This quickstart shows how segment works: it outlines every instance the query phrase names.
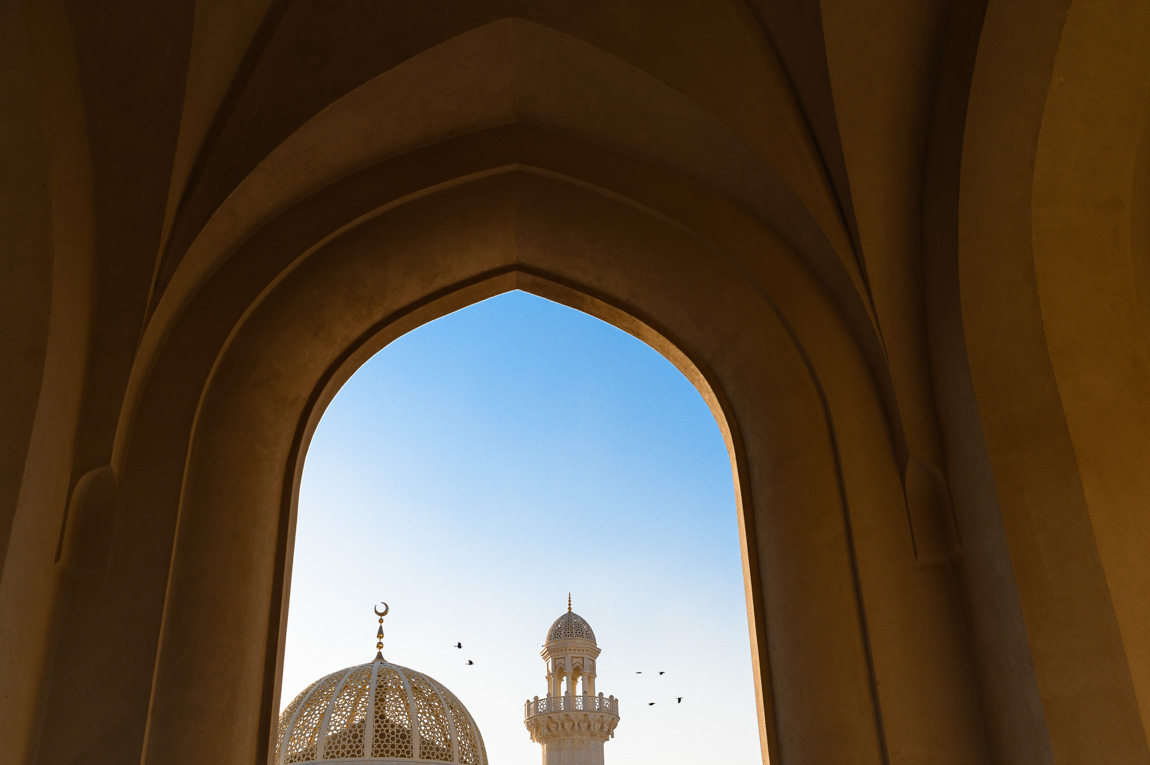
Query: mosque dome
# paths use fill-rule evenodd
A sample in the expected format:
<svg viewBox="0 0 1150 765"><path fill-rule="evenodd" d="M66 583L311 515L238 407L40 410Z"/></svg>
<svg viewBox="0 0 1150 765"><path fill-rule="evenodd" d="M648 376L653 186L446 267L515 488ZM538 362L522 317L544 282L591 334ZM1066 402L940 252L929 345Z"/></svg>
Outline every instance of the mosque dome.
<svg viewBox="0 0 1150 765"><path fill-rule="evenodd" d="M376 765L423 763L457 763L461 765L488 765L479 727L462 703L451 691L426 674L379 659L369 663L350 667L322 677L299 694L280 715L275 764L336 762L355 758Z"/></svg>
<svg viewBox="0 0 1150 765"><path fill-rule="evenodd" d="M375 661L350 667L320 678L295 697L279 716L275 765L294 763L334 763L344 760L355 760L363 765L406 765L446 763L461 765L489 765L479 728L461 701L448 689L426 674L386 661L383 656L383 621L390 608L383 602L384 611L374 610L378 623Z"/></svg>
<svg viewBox="0 0 1150 765"><path fill-rule="evenodd" d="M588 640L594 643L596 639L593 631L587 621L577 614L569 610L554 621L547 633L546 642L569 639L579 639Z"/></svg>

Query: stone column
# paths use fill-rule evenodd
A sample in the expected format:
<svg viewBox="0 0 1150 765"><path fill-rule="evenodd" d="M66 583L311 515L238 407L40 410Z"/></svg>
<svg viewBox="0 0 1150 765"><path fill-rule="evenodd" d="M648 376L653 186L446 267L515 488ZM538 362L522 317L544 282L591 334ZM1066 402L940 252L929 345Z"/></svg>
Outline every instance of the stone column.
<svg viewBox="0 0 1150 765"><path fill-rule="evenodd" d="M553 661L550 671L547 676L548 688L547 696L554 697L559 695L561 680L560 676L556 670L555 665Z"/></svg>

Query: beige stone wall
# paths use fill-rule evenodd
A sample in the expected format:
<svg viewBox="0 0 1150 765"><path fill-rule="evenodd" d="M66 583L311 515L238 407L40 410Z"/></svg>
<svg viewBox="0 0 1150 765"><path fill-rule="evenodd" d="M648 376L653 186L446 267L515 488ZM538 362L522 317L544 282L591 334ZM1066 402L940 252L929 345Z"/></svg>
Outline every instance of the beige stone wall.
<svg viewBox="0 0 1150 765"><path fill-rule="evenodd" d="M657 0L322 3L286 0L72 3L61 0L6 0L0 8L0 552L0 732L13 763L266 763L276 714L300 460L325 405L361 361L394 337L446 312L507 289L526 289L607 319L662 351L698 385L724 431L734 468L764 758L777 763L1150 763L1150 519L1146 512L1150 382L1149 6L1136 0L1038 2ZM202 728L226 707L226 725Z"/></svg>
<svg viewBox="0 0 1150 765"><path fill-rule="evenodd" d="M544 744L542 748L542 761L544 765L602 765L604 761L604 746L603 742L588 739L582 740L559 742Z"/></svg>

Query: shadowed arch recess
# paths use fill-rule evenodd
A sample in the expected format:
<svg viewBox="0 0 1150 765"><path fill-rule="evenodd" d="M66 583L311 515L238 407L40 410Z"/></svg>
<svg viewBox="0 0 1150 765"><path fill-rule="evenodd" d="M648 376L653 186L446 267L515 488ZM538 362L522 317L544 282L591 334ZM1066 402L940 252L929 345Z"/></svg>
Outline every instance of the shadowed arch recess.
<svg viewBox="0 0 1150 765"><path fill-rule="evenodd" d="M886 737L944 736L959 747L976 746L977 707L932 693L939 683L970 690L952 596L944 570L917 566L906 521L899 470L878 392L860 354L812 276L798 269L786 283L795 305L808 307L796 323L819 322L824 330L817 346L796 346L796 335L743 270L705 241L660 216L551 176L510 171L440 190L365 220L329 239L263 289L260 299L229 327L222 345L197 349L225 297L210 282L169 340L144 391L122 470L137 486L122 511L174 539L148 727L148 758L249 759L266 752L275 713L299 460L325 404L355 368L386 342L425 321L504 290L522 288L608 320L660 350L692 379L716 412L735 466L761 724L772 751L817 751L830 760L846 756L882 763ZM236 700L234 724L209 741L191 729L186 712L223 693ZM891 726L913 707L934 706L933 726ZM917 679L895 696L881 698L879 678L886 672ZM233 287L244 273L242 256L223 268L221 281ZM190 435L190 451L173 445L170 429L181 420ZM144 520L149 507L179 507L179 514ZM813 368L826 363L825 380Z"/></svg>
<svg viewBox="0 0 1150 765"><path fill-rule="evenodd" d="M1148 56L1142 41L1150 29L1150 13L1138 3L1116 3L1103 8L1075 0L1063 0L1029 14L994 8L982 22L962 126L960 174L953 177L954 226L944 247L955 277L938 298L955 301L949 344L938 343L935 359L969 367L969 379L941 396L944 430L951 430L952 480L957 502L971 508L962 578L977 602L996 604L972 610L972 649L978 659L991 748L1002 758L1147 761L1145 686L1150 675L1145 602L1147 571L1140 561L1147 524L1144 508L1148 410L1144 390L1150 378L1150 364L1139 321L1131 240L1138 131L1146 117ZM1009 556L1010 568L985 565L999 555ZM954 449L959 439L977 449Z"/></svg>

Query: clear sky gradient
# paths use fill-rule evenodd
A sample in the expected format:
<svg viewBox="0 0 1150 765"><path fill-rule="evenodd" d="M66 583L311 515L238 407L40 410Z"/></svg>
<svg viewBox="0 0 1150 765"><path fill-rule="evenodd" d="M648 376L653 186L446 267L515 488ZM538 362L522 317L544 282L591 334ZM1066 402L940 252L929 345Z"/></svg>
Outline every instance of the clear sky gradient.
<svg viewBox="0 0 1150 765"><path fill-rule="evenodd" d="M546 693L540 649L547 629L573 595L574 609L593 625L601 651L596 689L620 698L621 723L605 748L607 764L758 764L760 756L731 468L719 429L699 393L668 361L638 339L585 314L524 293L512 291L423 326L391 343L356 372L326 410L307 453L300 496L281 704L323 674L373 659L376 623L371 606L389 601L384 653L388 660L427 673L454 691L477 719L492 765L538 765L541 753L522 724L524 701Z"/></svg>

